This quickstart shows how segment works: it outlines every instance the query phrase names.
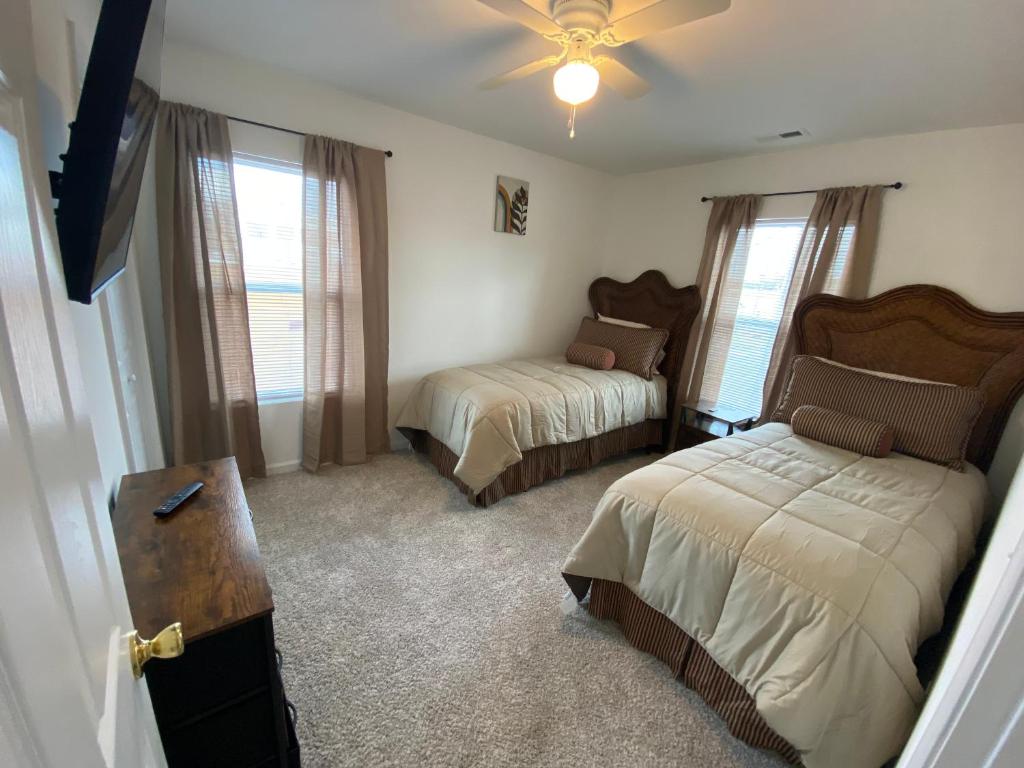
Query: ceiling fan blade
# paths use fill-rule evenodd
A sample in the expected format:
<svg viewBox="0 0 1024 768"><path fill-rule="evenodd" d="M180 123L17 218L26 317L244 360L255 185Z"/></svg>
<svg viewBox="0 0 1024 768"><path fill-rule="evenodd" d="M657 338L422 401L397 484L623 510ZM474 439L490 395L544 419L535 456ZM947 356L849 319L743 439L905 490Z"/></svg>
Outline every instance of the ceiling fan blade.
<svg viewBox="0 0 1024 768"><path fill-rule="evenodd" d="M526 27L544 36L558 37L564 35L564 30L551 19L520 0L480 0L478 1L507 16Z"/></svg>
<svg viewBox="0 0 1024 768"><path fill-rule="evenodd" d="M604 29L601 34L601 40L605 45L616 46L631 42L657 32L725 11L730 7L731 0L661 0L636 12L616 20Z"/></svg>
<svg viewBox="0 0 1024 768"><path fill-rule="evenodd" d="M502 86L519 79L525 78L549 68L556 66L562 59L562 55L553 55L529 63L486 81L480 85L480 89L489 90Z"/></svg>
<svg viewBox="0 0 1024 768"><path fill-rule="evenodd" d="M633 99L643 96L651 91L651 85L645 80L617 60L606 56L600 56L593 61L600 74L601 81L626 98Z"/></svg>

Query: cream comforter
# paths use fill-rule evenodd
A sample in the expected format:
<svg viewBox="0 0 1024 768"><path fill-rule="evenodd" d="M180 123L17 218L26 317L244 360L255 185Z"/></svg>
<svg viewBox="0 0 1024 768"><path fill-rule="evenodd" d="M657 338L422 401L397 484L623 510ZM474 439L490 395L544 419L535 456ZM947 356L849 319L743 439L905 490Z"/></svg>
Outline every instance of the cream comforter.
<svg viewBox="0 0 1024 768"><path fill-rule="evenodd" d="M427 375L417 385L399 415L397 426L427 431L461 458L453 473L475 493L487 486L506 468L521 460L523 451L546 445L574 442L654 418L666 417L666 380L661 375L649 380L622 370L600 371L569 364L561 357L450 368Z"/></svg>
<svg viewBox="0 0 1024 768"><path fill-rule="evenodd" d="M808 768L876 768L901 749L924 698L913 661L918 644L941 627L945 597L971 555L987 497L984 476L971 465L962 473L897 454L884 459L868 458L794 435L787 424L771 424L679 452L621 478L603 495L590 526L562 568L566 573L620 582L691 635L749 692L766 722L800 752Z"/></svg>

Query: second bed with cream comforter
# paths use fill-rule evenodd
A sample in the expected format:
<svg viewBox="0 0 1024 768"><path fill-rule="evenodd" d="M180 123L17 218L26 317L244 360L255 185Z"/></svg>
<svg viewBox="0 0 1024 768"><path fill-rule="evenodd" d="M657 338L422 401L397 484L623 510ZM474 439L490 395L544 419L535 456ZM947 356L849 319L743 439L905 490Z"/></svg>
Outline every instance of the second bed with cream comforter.
<svg viewBox="0 0 1024 768"><path fill-rule="evenodd" d="M799 751L807 768L876 768L902 748L925 697L913 661L919 643L941 627L945 600L954 581L971 556L987 498L984 476L971 465L963 473L897 454L881 459L866 457L794 435L788 425L774 423L670 455L619 480L603 495L591 524L563 567L566 574L621 582L701 644L719 664L748 691L765 721Z"/></svg>
<svg viewBox="0 0 1024 768"><path fill-rule="evenodd" d="M633 373L617 369L602 371L567 363L565 358L545 358L442 369L421 379L401 411L396 426L426 431L460 457L453 473L475 493L494 481L503 470L521 460L524 452L538 447L576 442L651 419L666 418L666 379L658 374L649 381Z"/></svg>

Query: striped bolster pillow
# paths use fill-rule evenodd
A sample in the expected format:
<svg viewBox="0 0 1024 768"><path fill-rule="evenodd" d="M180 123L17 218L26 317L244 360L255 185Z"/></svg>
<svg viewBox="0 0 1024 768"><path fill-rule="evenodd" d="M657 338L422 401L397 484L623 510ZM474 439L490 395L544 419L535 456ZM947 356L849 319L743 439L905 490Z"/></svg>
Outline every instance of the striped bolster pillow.
<svg viewBox="0 0 1024 768"><path fill-rule="evenodd" d="M859 418L891 426L894 433L892 450L959 470L963 469L968 440L983 407L983 397L978 389L854 368L815 356L801 355L794 358L785 394L771 421L790 423L795 411L803 405L814 405Z"/></svg>
<svg viewBox="0 0 1024 768"><path fill-rule="evenodd" d="M572 342L566 352L566 358L568 363L587 367L597 370L609 370L614 367L615 359L615 354L612 350L595 345L578 342Z"/></svg>
<svg viewBox="0 0 1024 768"><path fill-rule="evenodd" d="M868 456L881 458L887 456L892 448L894 437L894 431L892 427L882 423L856 417L836 411L812 405L802 405L794 411L791 420L791 425L794 433L829 445Z"/></svg>

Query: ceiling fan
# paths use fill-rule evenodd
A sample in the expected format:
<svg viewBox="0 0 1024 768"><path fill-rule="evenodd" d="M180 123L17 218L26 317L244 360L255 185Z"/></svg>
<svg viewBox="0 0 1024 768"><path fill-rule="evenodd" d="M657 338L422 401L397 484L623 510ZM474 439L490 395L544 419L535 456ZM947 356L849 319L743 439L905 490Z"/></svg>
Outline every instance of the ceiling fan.
<svg viewBox="0 0 1024 768"><path fill-rule="evenodd" d="M602 46L612 48L632 42L651 34L701 18L722 12L729 8L731 0L661 0L610 22L614 0L550 0L550 17L521 0L478 0L563 47L561 52L524 65L482 83L483 89L492 89L557 66L553 81L555 96L571 106L569 122L570 139L575 136L575 107L593 98L602 79L613 89L629 99L641 97L651 90L650 84L616 59L606 55L594 55L593 49Z"/></svg>

